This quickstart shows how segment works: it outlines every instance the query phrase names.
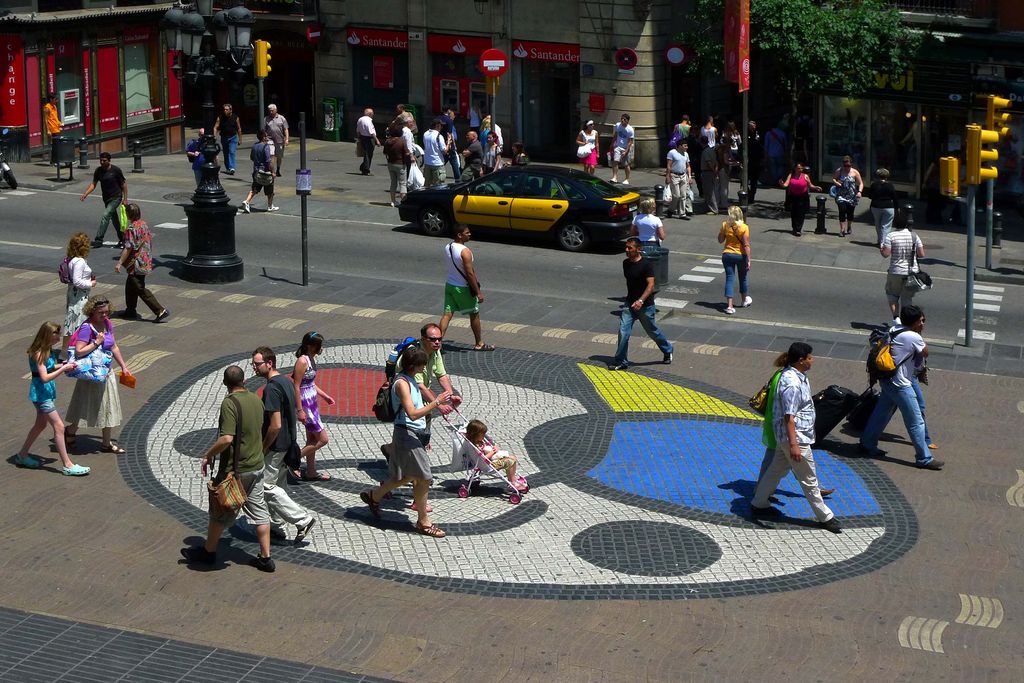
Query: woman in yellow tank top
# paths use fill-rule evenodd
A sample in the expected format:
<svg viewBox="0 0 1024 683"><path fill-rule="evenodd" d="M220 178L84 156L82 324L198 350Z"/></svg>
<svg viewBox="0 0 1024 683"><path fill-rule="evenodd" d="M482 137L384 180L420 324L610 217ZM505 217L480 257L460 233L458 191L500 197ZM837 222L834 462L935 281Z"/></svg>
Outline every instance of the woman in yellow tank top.
<svg viewBox="0 0 1024 683"><path fill-rule="evenodd" d="M734 301L734 278L738 278L740 293L743 297L743 307L749 307L753 302L748 293L748 274L751 264L750 234L748 226L744 222L741 207L734 205L729 207L727 220L722 223L717 242L724 244L722 260L726 275L725 292L727 302L725 314L735 314Z"/></svg>

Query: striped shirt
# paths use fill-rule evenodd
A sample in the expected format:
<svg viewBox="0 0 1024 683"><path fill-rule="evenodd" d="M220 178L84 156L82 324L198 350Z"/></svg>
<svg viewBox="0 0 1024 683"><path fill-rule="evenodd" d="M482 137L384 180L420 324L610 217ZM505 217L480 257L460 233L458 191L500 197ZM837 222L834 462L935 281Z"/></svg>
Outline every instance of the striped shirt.
<svg viewBox="0 0 1024 683"><path fill-rule="evenodd" d="M773 413L773 428L776 439L779 444L790 442L784 419L785 414L795 416L795 428L798 445L811 445L815 440L815 410L807 377L795 368L787 367L782 372L777 387Z"/></svg>

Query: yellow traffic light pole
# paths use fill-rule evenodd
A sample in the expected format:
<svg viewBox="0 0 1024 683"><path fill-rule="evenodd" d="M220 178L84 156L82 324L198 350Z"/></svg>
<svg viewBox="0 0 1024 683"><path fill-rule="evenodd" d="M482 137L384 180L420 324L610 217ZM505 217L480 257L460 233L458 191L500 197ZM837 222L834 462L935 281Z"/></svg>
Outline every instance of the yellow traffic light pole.
<svg viewBox="0 0 1024 683"><path fill-rule="evenodd" d="M985 132L995 133L994 143L1009 135L1010 131L1007 125L1010 119L1010 113L1000 111L1011 106L1011 100L992 95L984 96L986 103L986 121ZM993 219L994 191L995 176L986 180L986 229L985 268L992 270ZM999 156L996 151L993 161Z"/></svg>
<svg viewBox="0 0 1024 683"><path fill-rule="evenodd" d="M262 40L256 40L254 43L254 71L257 81L259 116L261 120L266 114L264 99L264 81L266 77L272 69L270 65L271 57L270 51L271 45L268 41ZM260 128L263 127L261 123Z"/></svg>

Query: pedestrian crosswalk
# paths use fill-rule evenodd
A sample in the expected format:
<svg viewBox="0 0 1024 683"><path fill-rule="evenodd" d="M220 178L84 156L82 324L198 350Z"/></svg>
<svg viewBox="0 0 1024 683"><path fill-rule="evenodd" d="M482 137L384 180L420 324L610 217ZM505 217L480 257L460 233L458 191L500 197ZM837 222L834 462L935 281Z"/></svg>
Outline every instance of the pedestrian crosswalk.
<svg viewBox="0 0 1024 683"><path fill-rule="evenodd" d="M1003 286L992 285L974 284L973 289L973 308L975 312L981 311L991 313L1000 313L1005 290ZM996 338L996 330L974 328L972 332L972 340L994 342ZM998 317L993 315L980 316L975 314L974 319L975 324L981 324L985 327L994 327L998 325ZM962 342L966 342L966 328L960 328L957 333L957 338Z"/></svg>
<svg viewBox="0 0 1024 683"><path fill-rule="evenodd" d="M21 190L12 190L7 189L0 191L0 201L9 197L19 197L30 196L37 193L33 191Z"/></svg>
<svg viewBox="0 0 1024 683"><path fill-rule="evenodd" d="M707 258L698 265L691 267L690 271L680 276L677 281L685 283L704 285L715 281L717 277L725 273L717 258ZM657 300L658 307L681 309L685 307L689 302L685 300L675 299L660 295ZM663 291L672 293L687 292L695 294L699 293L699 289L689 289L681 287L670 287Z"/></svg>

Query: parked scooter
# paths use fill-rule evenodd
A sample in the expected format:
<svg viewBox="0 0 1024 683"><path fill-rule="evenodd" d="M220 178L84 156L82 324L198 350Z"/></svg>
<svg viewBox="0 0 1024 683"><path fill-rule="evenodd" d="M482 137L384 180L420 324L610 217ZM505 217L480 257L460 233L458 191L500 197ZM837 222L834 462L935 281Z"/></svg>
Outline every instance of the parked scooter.
<svg viewBox="0 0 1024 683"><path fill-rule="evenodd" d="M17 189L18 185L14 173L6 159L5 151L7 144L7 137L9 133L9 128L3 128L0 132L0 174L10 189Z"/></svg>

